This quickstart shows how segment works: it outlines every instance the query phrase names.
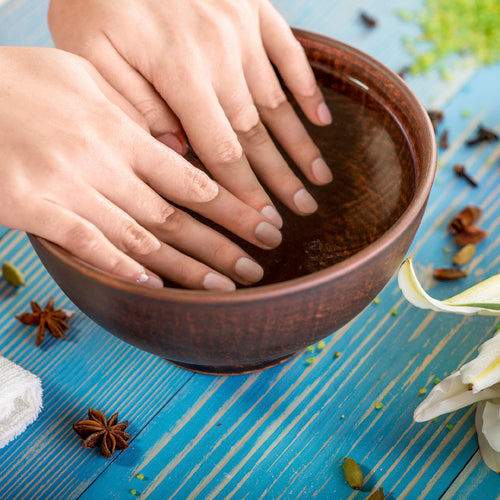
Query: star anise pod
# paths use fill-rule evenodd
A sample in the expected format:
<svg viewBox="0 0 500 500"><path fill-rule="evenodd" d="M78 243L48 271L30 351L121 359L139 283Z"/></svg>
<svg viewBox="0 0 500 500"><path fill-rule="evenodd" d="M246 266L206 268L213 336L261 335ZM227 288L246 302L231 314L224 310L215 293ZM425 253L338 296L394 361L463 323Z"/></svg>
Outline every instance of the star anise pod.
<svg viewBox="0 0 500 500"><path fill-rule="evenodd" d="M32 312L28 313L23 313L15 317L24 324L33 325L38 325L35 345L39 347L45 338L45 333L47 329L55 338L66 338L65 330L69 329L70 325L65 321L72 317L73 315L61 309L54 309L54 298L51 297L43 310L37 302L31 300L31 306Z"/></svg>
<svg viewBox="0 0 500 500"><path fill-rule="evenodd" d="M106 458L110 458L114 453L116 448L118 450L126 449L129 445L128 441L132 436L124 431L128 425L128 421L118 423L118 413L114 413L108 420L100 410L88 409L88 419L73 424L73 430L83 439L82 444L84 448L95 448L100 444L102 455Z"/></svg>

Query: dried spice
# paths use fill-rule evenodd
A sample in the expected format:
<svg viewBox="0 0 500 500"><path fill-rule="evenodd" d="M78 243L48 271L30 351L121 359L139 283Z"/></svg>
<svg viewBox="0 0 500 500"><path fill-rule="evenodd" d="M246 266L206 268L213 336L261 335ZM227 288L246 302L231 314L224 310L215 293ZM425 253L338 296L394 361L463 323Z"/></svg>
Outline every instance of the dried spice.
<svg viewBox="0 0 500 500"><path fill-rule="evenodd" d="M474 256L476 251L476 247L473 243L469 243L461 248L455 255L453 258L453 264L460 266L467 264Z"/></svg>
<svg viewBox="0 0 500 500"><path fill-rule="evenodd" d="M436 268L433 274L434 278L441 281L452 281L466 277L467 273L460 269L456 268Z"/></svg>
<svg viewBox="0 0 500 500"><path fill-rule="evenodd" d="M351 488L358 490L363 487L364 481L363 474L360 467L354 459L347 457L345 457L343 467L344 473L346 480Z"/></svg>
<svg viewBox="0 0 500 500"><path fill-rule="evenodd" d="M480 227L473 225L468 226L461 232L456 236L456 241L457 245L461 247L470 244L476 244L482 241L488 237L488 233Z"/></svg>
<svg viewBox="0 0 500 500"><path fill-rule="evenodd" d="M449 132L448 130L444 130L441 135L439 142L439 147L442 149L447 149L449 146Z"/></svg>
<svg viewBox="0 0 500 500"><path fill-rule="evenodd" d="M372 28L377 26L378 22L374 17L367 14L367 13L364 12L360 14L360 17L364 24L368 27Z"/></svg>
<svg viewBox="0 0 500 500"><path fill-rule="evenodd" d="M26 283L25 278L22 272L18 267L11 263L5 260L2 265L2 273L3 277L7 282L16 287L25 286Z"/></svg>
<svg viewBox="0 0 500 500"><path fill-rule="evenodd" d="M466 172L465 167L464 165L460 164L455 164L453 168L456 175L465 179L468 183L474 187L477 187L478 183Z"/></svg>
<svg viewBox="0 0 500 500"><path fill-rule="evenodd" d="M444 112L440 110L429 110L427 111L428 115L435 131L444 118Z"/></svg>
<svg viewBox="0 0 500 500"><path fill-rule="evenodd" d="M497 133L480 125L474 138L468 140L466 143L469 146L475 145L484 142L495 142L499 140L499 137Z"/></svg>
<svg viewBox="0 0 500 500"><path fill-rule="evenodd" d="M379 489L375 491L370 495L368 496L366 500L384 500L385 496L384 497L383 487L380 487Z"/></svg>
<svg viewBox="0 0 500 500"><path fill-rule="evenodd" d="M108 420L100 410L88 409L88 419L73 424L73 429L82 439L82 446L86 448L94 448L100 445L102 454L105 458L109 458L114 454L115 450L121 450L126 449L129 445L128 441L132 436L124 431L128 425L128 421L118 423L118 413L114 413Z"/></svg>
<svg viewBox="0 0 500 500"><path fill-rule="evenodd" d="M46 329L56 338L66 338L65 331L71 327L66 321L72 317L72 313L65 310L54 308L54 298L51 297L43 310L37 302L31 301L32 313L23 313L15 317L22 323L29 325L38 325L35 346L41 345L45 338Z"/></svg>
<svg viewBox="0 0 500 500"><path fill-rule="evenodd" d="M482 213L482 209L480 207L472 206L468 206L460 211L451 221L449 225L449 230L454 234L458 234L464 231L466 227L473 225L480 217Z"/></svg>

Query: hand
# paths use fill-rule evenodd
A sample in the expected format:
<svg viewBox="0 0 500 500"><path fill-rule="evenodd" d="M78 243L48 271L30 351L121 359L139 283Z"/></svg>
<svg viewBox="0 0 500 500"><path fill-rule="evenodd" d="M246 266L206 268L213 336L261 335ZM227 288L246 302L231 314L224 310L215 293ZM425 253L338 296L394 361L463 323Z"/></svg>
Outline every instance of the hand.
<svg viewBox="0 0 500 500"><path fill-rule="evenodd" d="M181 124L195 151L215 179L237 197L268 217L278 228L283 223L258 178L294 212L305 215L316 211L317 204L301 182L292 172L276 148L267 131L271 132L310 181L318 185L331 182L332 174L286 98L273 68L274 64L308 118L318 126L330 123L331 117L302 48L283 19L267 0L152 0L145 2L134 0L52 0L49 10L49 23L56 46L83 56L92 62L111 85L143 114L153 135L181 153L185 152Z"/></svg>
<svg viewBox="0 0 500 500"><path fill-rule="evenodd" d="M234 290L234 280L244 284L254 283L262 277L262 268L234 243L191 217L177 206L184 206L201 214L261 248L272 248L280 243L281 233L260 214L236 198L169 148L152 137L142 116L115 90L104 80L90 63L79 57L56 49L0 47L0 172L2 179L0 186L0 224L33 233L55 242L82 260L121 277L155 286L163 286L157 273L186 287L225 290Z"/></svg>

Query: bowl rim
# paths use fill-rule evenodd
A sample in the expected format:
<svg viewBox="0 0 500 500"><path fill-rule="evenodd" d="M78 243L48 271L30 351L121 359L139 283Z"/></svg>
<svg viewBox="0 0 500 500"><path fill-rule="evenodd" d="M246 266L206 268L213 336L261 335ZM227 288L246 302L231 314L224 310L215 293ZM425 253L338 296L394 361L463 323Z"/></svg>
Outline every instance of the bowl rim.
<svg viewBox="0 0 500 500"><path fill-rule="evenodd" d="M128 293L163 300L167 299L172 302L195 303L208 305L219 304L233 304L251 301L266 300L304 292L310 289L319 287L347 274L352 270L365 264L375 256L380 254L400 236L411 221L418 217L418 213L425 205L431 189L436 169L437 157L437 148L432 125L425 108L415 94L401 77L381 62L353 46L327 36L301 29L293 28L295 35L310 42L339 50L366 64L385 76L405 97L412 109L421 114L428 127L422 133L424 151L428 149L429 175L421 179L417 184L413 198L395 223L375 241L346 259L327 268L296 278L272 284L258 285L229 292L199 290L165 287L161 289L150 288L103 271L73 256L60 246L34 234L30 235L48 252L52 254L67 266L93 280Z"/></svg>

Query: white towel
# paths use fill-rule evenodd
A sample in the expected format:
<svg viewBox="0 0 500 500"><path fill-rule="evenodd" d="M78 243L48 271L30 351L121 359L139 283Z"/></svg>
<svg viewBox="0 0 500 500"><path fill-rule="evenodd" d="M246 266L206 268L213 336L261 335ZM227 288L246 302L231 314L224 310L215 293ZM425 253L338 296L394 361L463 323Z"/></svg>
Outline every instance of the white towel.
<svg viewBox="0 0 500 500"><path fill-rule="evenodd" d="M27 426L33 422L37 418L42 406L42 389L40 379L36 376L22 368L16 364L0 356L0 448L6 445L13 439L23 432Z"/></svg>

